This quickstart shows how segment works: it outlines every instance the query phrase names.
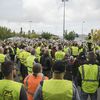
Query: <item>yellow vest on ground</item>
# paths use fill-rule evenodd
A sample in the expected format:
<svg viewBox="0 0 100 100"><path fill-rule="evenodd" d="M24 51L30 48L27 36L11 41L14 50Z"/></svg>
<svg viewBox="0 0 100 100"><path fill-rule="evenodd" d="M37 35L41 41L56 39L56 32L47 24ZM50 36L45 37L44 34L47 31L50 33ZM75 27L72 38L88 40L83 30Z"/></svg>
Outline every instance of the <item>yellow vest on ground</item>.
<svg viewBox="0 0 100 100"><path fill-rule="evenodd" d="M0 63L6 62L5 61L5 57L7 57L3 54L0 54Z"/></svg>
<svg viewBox="0 0 100 100"><path fill-rule="evenodd" d="M72 100L73 94L73 86L71 81L65 80L56 80L50 79L52 80L45 80L43 84L42 90L43 94L43 100Z"/></svg>
<svg viewBox="0 0 100 100"><path fill-rule="evenodd" d="M74 46L70 47L72 48L72 54L73 56L77 56L79 54L78 47Z"/></svg>
<svg viewBox="0 0 100 100"><path fill-rule="evenodd" d="M26 61L28 69L28 72L29 74L32 73L32 69L33 67L34 61L36 57L32 55L30 55L27 59Z"/></svg>
<svg viewBox="0 0 100 100"><path fill-rule="evenodd" d="M65 56L65 53L62 51L57 51L55 54L55 59L58 60L63 60Z"/></svg>
<svg viewBox="0 0 100 100"><path fill-rule="evenodd" d="M19 100L20 96L20 92L22 84L20 83L15 82L10 80L0 80L0 100Z"/></svg>
<svg viewBox="0 0 100 100"><path fill-rule="evenodd" d="M88 64L84 64L84 65L79 67L79 70L81 74L82 82L82 90L87 93L95 93L97 91L99 84L99 66L95 64L95 65Z"/></svg>

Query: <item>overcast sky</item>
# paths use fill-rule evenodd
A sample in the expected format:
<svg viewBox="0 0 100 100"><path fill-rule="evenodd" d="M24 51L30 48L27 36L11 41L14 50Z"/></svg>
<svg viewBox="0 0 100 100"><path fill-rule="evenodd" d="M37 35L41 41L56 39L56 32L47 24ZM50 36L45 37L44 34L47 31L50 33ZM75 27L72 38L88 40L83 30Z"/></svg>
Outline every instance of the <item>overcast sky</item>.
<svg viewBox="0 0 100 100"><path fill-rule="evenodd" d="M63 25L62 27L63 21L63 4L61 1L63 0L0 0L0 25L2 26L6 26L10 28L19 32L20 30L20 26L21 28L22 26L24 31L28 31L30 29L30 25L32 30L33 29L37 32L48 31L61 36L63 31ZM85 34L89 33L92 28L94 29L98 28L96 29L100 28L100 0L68 0L70 1L66 2L66 29L69 31L73 30L78 33L81 34L82 32L82 22L85 21L85 22L83 25L83 30L84 34ZM32 21L31 23L27 21Z"/></svg>

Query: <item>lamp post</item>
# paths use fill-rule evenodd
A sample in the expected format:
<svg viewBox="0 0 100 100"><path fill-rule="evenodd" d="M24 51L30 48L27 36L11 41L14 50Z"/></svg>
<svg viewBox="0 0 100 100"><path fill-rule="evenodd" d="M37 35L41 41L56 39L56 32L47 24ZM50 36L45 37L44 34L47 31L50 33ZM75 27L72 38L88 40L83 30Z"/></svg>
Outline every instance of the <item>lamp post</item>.
<svg viewBox="0 0 100 100"><path fill-rule="evenodd" d="M63 15L63 34L64 36L65 30L65 18L66 12L65 14L66 10L66 8L65 10L66 6L65 3L67 3L65 2L69 0L63 0L61 1L64 2L64 8L63 12L64 10ZM65 37L63 37L63 38L64 38Z"/></svg>

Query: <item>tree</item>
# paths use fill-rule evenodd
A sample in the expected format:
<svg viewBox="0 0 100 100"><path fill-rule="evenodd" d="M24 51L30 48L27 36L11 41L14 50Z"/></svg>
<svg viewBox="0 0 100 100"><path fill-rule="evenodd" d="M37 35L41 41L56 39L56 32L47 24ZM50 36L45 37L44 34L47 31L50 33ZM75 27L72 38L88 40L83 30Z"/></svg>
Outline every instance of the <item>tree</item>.
<svg viewBox="0 0 100 100"><path fill-rule="evenodd" d="M0 27L0 39L3 40L11 37L16 36L16 32L14 30L12 33L11 29L9 29L5 27Z"/></svg>
<svg viewBox="0 0 100 100"><path fill-rule="evenodd" d="M79 33L78 35L76 32L75 37L79 37Z"/></svg>
<svg viewBox="0 0 100 100"><path fill-rule="evenodd" d="M73 31L69 31L71 32L67 33L67 30L63 36L64 36L64 39L69 40L74 40L76 36L76 33Z"/></svg>
<svg viewBox="0 0 100 100"><path fill-rule="evenodd" d="M92 35L92 38L94 42L100 42L100 30L95 30Z"/></svg>
<svg viewBox="0 0 100 100"><path fill-rule="evenodd" d="M53 35L48 32L42 32L41 37L45 39L51 39L52 36Z"/></svg>

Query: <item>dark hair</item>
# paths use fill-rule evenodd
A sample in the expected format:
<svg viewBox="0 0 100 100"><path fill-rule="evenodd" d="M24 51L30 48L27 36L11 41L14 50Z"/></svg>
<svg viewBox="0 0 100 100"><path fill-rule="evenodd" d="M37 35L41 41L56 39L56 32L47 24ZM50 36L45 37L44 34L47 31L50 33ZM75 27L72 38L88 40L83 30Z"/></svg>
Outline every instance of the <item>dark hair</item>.
<svg viewBox="0 0 100 100"><path fill-rule="evenodd" d="M5 77L9 76L9 75L12 71L14 68L14 63L10 61L5 61L7 62L2 63L1 68L1 70L3 74Z"/></svg>
<svg viewBox="0 0 100 100"><path fill-rule="evenodd" d="M33 65L33 74L36 78L37 76L37 74L41 72L42 66L41 68L41 64L37 63Z"/></svg>
<svg viewBox="0 0 100 100"><path fill-rule="evenodd" d="M94 52L92 51L88 53L88 57L89 63L93 63L91 64L96 63L96 56Z"/></svg>
<svg viewBox="0 0 100 100"><path fill-rule="evenodd" d="M31 51L31 55L34 55L35 53L35 49L32 49Z"/></svg>
<svg viewBox="0 0 100 100"><path fill-rule="evenodd" d="M60 44L58 48L60 50L62 50L62 46Z"/></svg>
<svg viewBox="0 0 100 100"><path fill-rule="evenodd" d="M66 68L65 62L64 62L60 60L59 60L55 62L52 68L52 71L56 73L61 73L65 72Z"/></svg>

